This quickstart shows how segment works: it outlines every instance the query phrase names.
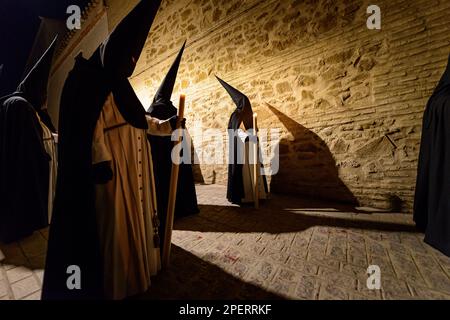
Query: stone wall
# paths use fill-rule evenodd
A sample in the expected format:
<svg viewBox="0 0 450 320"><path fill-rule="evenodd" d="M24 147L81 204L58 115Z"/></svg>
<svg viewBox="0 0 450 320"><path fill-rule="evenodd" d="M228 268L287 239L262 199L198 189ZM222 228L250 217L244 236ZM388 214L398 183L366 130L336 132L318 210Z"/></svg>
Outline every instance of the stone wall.
<svg viewBox="0 0 450 320"><path fill-rule="evenodd" d="M410 212L412 208L423 110L444 69L450 49L450 2L446 0L379 0L375 1L355 0L334 1L330 0L245 0L164 0L132 82L142 100L148 106L160 82L184 40L188 41L173 99L182 91L188 95L187 120L191 127L202 123L203 127L225 129L234 106L230 98L214 78L216 74L248 95L259 118L260 127L279 127L283 133L280 145L281 172L270 180L272 191L356 202L362 205ZM206 183L226 183L226 165L200 165L202 177ZM367 6L377 4L382 9L382 30L367 30ZM110 9L116 17L126 13L121 9L127 1L109 0ZM128 1L127 8L137 1ZM198 133L194 133L194 140L198 140Z"/></svg>

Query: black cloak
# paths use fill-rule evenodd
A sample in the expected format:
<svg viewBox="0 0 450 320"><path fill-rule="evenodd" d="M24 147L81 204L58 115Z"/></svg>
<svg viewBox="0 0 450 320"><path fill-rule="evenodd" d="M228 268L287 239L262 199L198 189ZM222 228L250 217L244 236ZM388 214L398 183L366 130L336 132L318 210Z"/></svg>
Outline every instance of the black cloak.
<svg viewBox="0 0 450 320"><path fill-rule="evenodd" d="M174 144L171 140L171 137L163 137L148 135L152 150L153 166L154 169L155 183L158 186L156 190L158 210L158 214L161 222L159 230L161 239L164 239L170 181L172 165L171 155ZM153 102L147 111L151 116L163 120L171 118L177 115L177 110L171 102L171 98L180 63L185 47L185 42L166 76L156 94ZM180 168L176 202L175 217L183 217L199 213L193 172L191 164L181 164ZM182 139L191 139L186 134Z"/></svg>
<svg viewBox="0 0 450 320"><path fill-rule="evenodd" d="M142 0L121 22L106 41L99 48L89 60L84 59L81 55L76 58L76 62L65 83L61 99L59 129L59 152L58 175L52 224L50 229L47 258L43 286L42 298L46 300L73 299L104 299L103 272L96 217L95 202L95 184L108 181L109 168L102 164L92 166L92 141L95 128L105 101L108 95L113 92L119 110L126 121L134 127L147 129L145 110L136 96L127 78L132 75L161 1L149 0ZM81 289L70 290L66 285L69 275L66 270L71 266L78 266L81 272Z"/></svg>
<svg viewBox="0 0 450 320"><path fill-rule="evenodd" d="M41 114L47 98L47 85L55 47L55 40L50 46L20 84L16 92L0 99L0 241L11 242L19 240L48 225L49 162L52 158L46 153L43 141L43 131L35 112Z"/></svg>
<svg viewBox="0 0 450 320"><path fill-rule="evenodd" d="M235 111L231 115L228 126L229 134L229 159L230 163L228 167L227 199L232 203L237 204L241 204L244 197L245 199L245 194L243 180L243 165L238 163L238 136L229 131L235 132L239 129L242 123L243 123L246 130L253 129L253 113L251 104L248 97L221 79L216 77L229 94L237 107ZM266 190L268 190L265 176L263 176L264 186Z"/></svg>
<svg viewBox="0 0 450 320"><path fill-rule="evenodd" d="M450 257L450 137L450 55L447 68L438 85L428 103L424 115L423 124L423 128L419 158L417 181L416 187L414 209L414 220L420 230L425 232L425 242L439 250Z"/></svg>

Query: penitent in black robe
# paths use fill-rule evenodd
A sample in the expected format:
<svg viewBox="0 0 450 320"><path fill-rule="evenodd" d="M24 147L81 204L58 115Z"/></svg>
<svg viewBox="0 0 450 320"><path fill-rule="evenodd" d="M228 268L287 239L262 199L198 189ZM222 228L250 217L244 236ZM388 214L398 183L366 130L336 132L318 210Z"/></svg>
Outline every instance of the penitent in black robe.
<svg viewBox="0 0 450 320"><path fill-rule="evenodd" d="M0 100L0 241L8 243L19 240L48 225L48 199L49 165L50 157L46 152L42 141L43 134L42 129L33 107L21 93L16 93Z"/></svg>
<svg viewBox="0 0 450 320"><path fill-rule="evenodd" d="M424 114L423 124L423 128L418 170L414 209L414 219L419 229L425 232L425 242L439 250L450 257L450 55L447 68L438 86L435 90L429 101Z"/></svg>
<svg viewBox="0 0 450 320"><path fill-rule="evenodd" d="M105 183L111 179L112 172L108 163L92 165L92 150L94 130L107 97L112 92L120 113L127 123L136 128L147 129L147 122L144 110L127 78L131 76L144 46L150 29L159 7L161 1L149 0L141 0L131 12L123 19L112 33L88 61L80 55L76 58L75 66L68 76L63 89L60 107L58 162L58 174L53 215L49 236L48 249L43 285L42 298L48 300L105 299L104 284L103 261L100 246L95 201L95 185ZM77 266L81 272L81 289L70 290L67 285L68 276L67 271L70 266Z"/></svg>
<svg viewBox="0 0 450 320"><path fill-rule="evenodd" d="M228 168L227 198L231 203L238 204L242 204L242 200L246 197L243 178L243 164L240 164L238 160L238 150L239 138L236 134L242 123L247 131L248 130L253 129L253 113L250 101L247 96L221 79L216 77L229 94L236 106L236 110L231 115L228 126L229 138L229 159L230 163ZM268 191L268 187L266 177L263 175L263 184L266 194Z"/></svg>
<svg viewBox="0 0 450 320"><path fill-rule="evenodd" d="M161 239L164 239L168 200L170 185L170 181L172 166L172 161L171 156L174 144L170 137L162 137L149 135L148 138L151 145L152 151L153 164L155 179L158 210L158 215L160 219L160 226L159 230ZM193 172L191 164L180 164L175 213L175 218L180 218L199 213ZM172 117L159 117L163 114L170 114L173 116L177 114L176 108L175 110L168 109L165 113L156 111L150 113L151 116L160 119L168 119ZM184 139L190 139L185 134ZM167 108L166 103L163 108Z"/></svg>
<svg viewBox="0 0 450 320"><path fill-rule="evenodd" d="M158 215L160 219L160 226L159 231L161 239L164 239L166 222L168 201L172 163L171 155L174 144L170 137L153 136L149 135L148 138L152 148L153 166L155 174L155 179L158 210ZM177 110L171 102L171 98L179 66L185 46L185 42L168 72L156 94L153 102L148 111L151 116L162 120L171 118L177 115ZM176 218L188 216L199 212L192 165L184 163L180 165L175 213ZM183 138L183 142L190 138L186 132Z"/></svg>
<svg viewBox="0 0 450 320"><path fill-rule="evenodd" d="M17 241L48 225L49 162L53 159L46 153L43 140L43 130L39 121L38 114L48 127L52 128L51 119L43 108L47 98L47 85L56 42L56 37L48 48L19 85L16 92L6 97L0 99L0 241L7 242Z"/></svg>

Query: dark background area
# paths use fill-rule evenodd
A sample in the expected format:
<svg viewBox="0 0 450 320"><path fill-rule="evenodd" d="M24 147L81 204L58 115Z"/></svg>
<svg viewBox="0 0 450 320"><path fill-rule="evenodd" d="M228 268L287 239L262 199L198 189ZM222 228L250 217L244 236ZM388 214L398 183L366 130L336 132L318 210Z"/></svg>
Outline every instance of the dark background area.
<svg viewBox="0 0 450 320"><path fill-rule="evenodd" d="M2 74L0 78L0 97L13 92L23 77L24 69L36 34L39 28L40 22L39 16L50 18L65 20L68 16L66 13L67 6L75 4L83 8L90 0L0 0L0 65L4 65Z"/></svg>

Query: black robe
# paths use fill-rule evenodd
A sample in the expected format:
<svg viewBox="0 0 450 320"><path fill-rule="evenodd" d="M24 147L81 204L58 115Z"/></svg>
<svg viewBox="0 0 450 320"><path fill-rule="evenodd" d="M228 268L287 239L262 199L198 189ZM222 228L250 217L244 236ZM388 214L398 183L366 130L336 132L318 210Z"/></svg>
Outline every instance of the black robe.
<svg viewBox="0 0 450 320"><path fill-rule="evenodd" d="M414 208L414 220L420 230L425 232L425 242L439 250L450 257L450 56L449 58L449 64L446 71L439 84L429 101L424 114L421 147L420 151Z"/></svg>
<svg viewBox="0 0 450 320"><path fill-rule="evenodd" d="M170 137L164 137L147 135L152 149L152 155L156 189L158 211L158 215L161 223L159 230L161 239L164 239L170 183L172 164L171 154L173 149L174 143ZM191 164L180 164L175 212L175 218L180 218L199 213L193 172ZM177 109L170 103L153 104L150 113L151 116L159 119L168 119L177 115ZM185 135L183 139L190 138Z"/></svg>
<svg viewBox="0 0 450 320"><path fill-rule="evenodd" d="M230 119L228 127L229 139L229 159L228 172L227 195L227 199L232 203L237 204L241 204L242 200L245 196L243 178L243 164L238 164L238 143L240 143L239 138L235 132L239 129L242 122L242 116L236 110L232 115Z"/></svg>
<svg viewBox="0 0 450 320"><path fill-rule="evenodd" d="M236 132L240 129L242 123L244 123L245 128L248 130L253 130L253 117L252 113L246 112L240 112L237 110L231 116L228 127L229 133L229 162L228 169L227 198L231 203L240 205L245 197L246 197L245 192L243 178L243 169L244 165L238 162L238 145L242 143ZM264 188L267 194L268 192L268 186L266 177L262 175ZM250 141L250 137L247 137L246 142ZM259 149L260 159L262 154ZM260 168L263 168L262 163ZM243 148L241 152L245 151Z"/></svg>
<svg viewBox="0 0 450 320"><path fill-rule="evenodd" d="M17 241L48 225L48 200L49 166L50 156L46 153L43 143L43 132L34 108L28 101L23 93L16 93L0 99L0 241L7 243Z"/></svg>
<svg viewBox="0 0 450 320"><path fill-rule="evenodd" d="M164 239L168 205L172 164L172 160L171 156L174 144L170 137L162 137L149 135L148 138L151 145L155 180L157 186L156 190L158 211L158 215L160 219L160 226L159 231L161 239ZM172 104L171 99L177 76L178 71L186 45L185 41L169 70L156 93L152 105L148 108L148 112L151 116L162 120L174 118L177 114L177 110ZM179 169L178 184L175 209L175 218L185 217L199 212L193 172L192 164L181 164ZM191 141L189 134L185 131L183 135L183 141L188 143L187 147L190 147Z"/></svg>
<svg viewBox="0 0 450 320"><path fill-rule="evenodd" d="M105 101L110 92L102 69L95 63L78 56L73 70L69 74L64 86L61 101L59 127L58 166L58 173L54 207L49 237L48 250L42 295L42 299L97 299L103 297L103 282L102 263L99 244L95 205L95 171L92 162L92 141L95 128ZM78 266L81 271L81 290L68 290L66 283L68 277L67 268L73 265Z"/></svg>
<svg viewBox="0 0 450 320"><path fill-rule="evenodd" d="M51 158L46 152L43 141L43 131L37 113L42 117L42 121L52 128L51 120L44 108L47 97L47 88L49 75L56 43L56 37L50 45L19 85L15 93L0 99L0 241L7 242L17 241L39 229L46 227L48 223L49 162Z"/></svg>

